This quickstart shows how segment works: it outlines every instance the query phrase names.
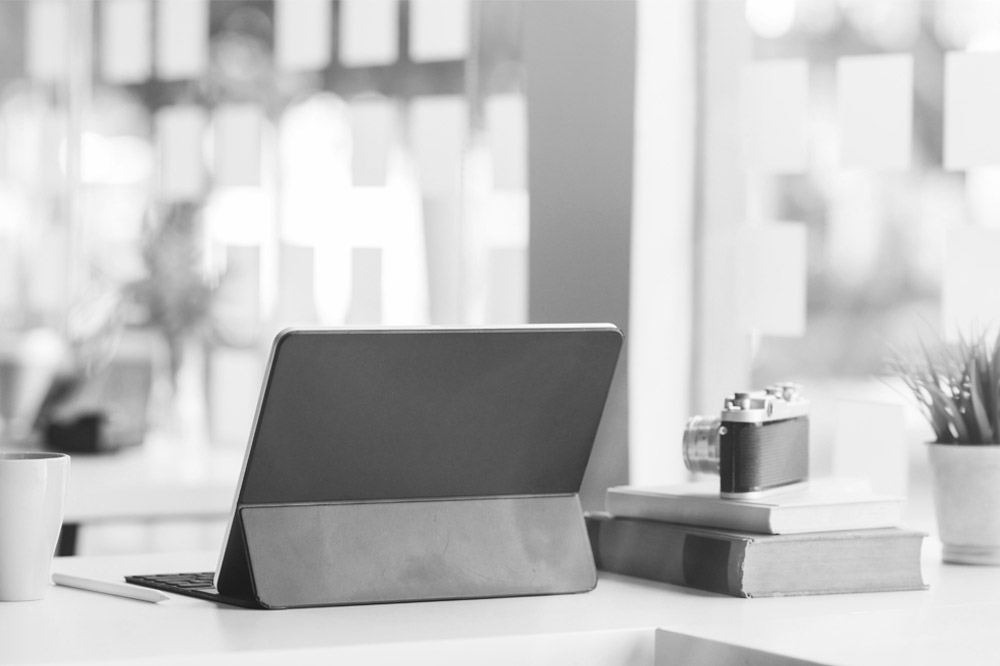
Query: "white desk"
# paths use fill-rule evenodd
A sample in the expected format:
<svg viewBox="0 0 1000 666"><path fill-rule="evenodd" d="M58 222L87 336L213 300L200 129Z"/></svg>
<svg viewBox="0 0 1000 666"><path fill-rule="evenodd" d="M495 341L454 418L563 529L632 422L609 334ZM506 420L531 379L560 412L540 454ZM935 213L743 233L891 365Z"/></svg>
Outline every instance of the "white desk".
<svg viewBox="0 0 1000 666"><path fill-rule="evenodd" d="M164 439L153 439L133 449L110 454L72 456L70 477L65 506L65 521L82 523L118 520L139 520L225 517L230 511L243 457L243 449L218 448L207 445L189 445Z"/></svg>
<svg viewBox="0 0 1000 666"><path fill-rule="evenodd" d="M614 665L764 663L888 664L1000 664L1000 648L994 636L1000 623L1000 569L940 566L931 552L925 569L930 591L743 600L605 574L594 592L576 595L271 611L242 610L178 596L157 605L54 586L44 601L0 604L0 664L85 662L89 663L336 664L577 664ZM124 574L214 568L216 558L210 552L99 558L58 558L57 571L117 579Z"/></svg>
<svg viewBox="0 0 1000 666"><path fill-rule="evenodd" d="M72 456L65 508L63 542L60 546L60 554L73 554L77 529L84 525L117 521L194 520L224 519L231 509L243 457L243 449L215 447L205 443L190 443L154 435L140 447L110 454Z"/></svg>
<svg viewBox="0 0 1000 666"><path fill-rule="evenodd" d="M753 600L737 618L725 613L710 623L694 618L656 631L656 666L679 664L698 666L726 664L769 664L775 666L810 664L865 666L904 664L909 666L955 664L966 666L1000 664L1000 644L996 638L1000 612L1000 568L939 564L940 543L931 542L925 550L924 580L930 585L929 591L878 595L843 595L824 597ZM792 612L778 616L779 605Z"/></svg>

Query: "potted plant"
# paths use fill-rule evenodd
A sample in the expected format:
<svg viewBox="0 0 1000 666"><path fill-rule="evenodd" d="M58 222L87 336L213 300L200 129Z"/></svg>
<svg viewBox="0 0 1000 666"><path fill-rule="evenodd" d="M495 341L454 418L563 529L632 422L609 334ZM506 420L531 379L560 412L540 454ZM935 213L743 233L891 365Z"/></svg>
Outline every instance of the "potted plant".
<svg viewBox="0 0 1000 666"><path fill-rule="evenodd" d="M158 368L164 370L167 404L173 408L178 388L178 378L187 351L196 351L212 332L211 307L219 277L205 271L200 250L200 210L195 203L171 203L149 211L144 222L140 248L144 271L140 278L122 285L94 284L93 293L76 303L68 318L66 359L52 380L35 417L34 428L47 448L73 453L112 450L140 443L146 434L148 410ZM178 414L169 413L166 417L172 419Z"/></svg>
<svg viewBox="0 0 1000 666"><path fill-rule="evenodd" d="M986 335L970 340L964 339L955 344L940 344L932 348L922 344L921 353L909 358L898 353L891 362L893 373L901 379L912 394L933 430L935 439L927 445L932 474L935 511L939 535L943 545L943 559L947 562L1000 565L1000 333L991 340Z"/></svg>
<svg viewBox="0 0 1000 666"><path fill-rule="evenodd" d="M206 427L205 386L207 379L207 346L216 334L213 307L222 272L209 270L204 259L203 248L202 210L198 204L189 202L162 203L149 211L144 221L140 250L145 271L142 277L124 286L122 291L123 305L128 308L130 324L134 329L150 333L158 340L166 362L156 364L161 371L157 385L167 389L155 391L153 422L156 426L191 436L201 436Z"/></svg>
<svg viewBox="0 0 1000 666"><path fill-rule="evenodd" d="M158 216L149 215L145 221L141 255L147 272L144 277L126 286L124 296L140 310L137 316L140 323L159 334L166 346L171 388L176 391L177 375L184 361L185 342L202 337L211 326L210 320L213 294L217 286L218 277L206 275L200 249L199 209L194 203L169 204Z"/></svg>

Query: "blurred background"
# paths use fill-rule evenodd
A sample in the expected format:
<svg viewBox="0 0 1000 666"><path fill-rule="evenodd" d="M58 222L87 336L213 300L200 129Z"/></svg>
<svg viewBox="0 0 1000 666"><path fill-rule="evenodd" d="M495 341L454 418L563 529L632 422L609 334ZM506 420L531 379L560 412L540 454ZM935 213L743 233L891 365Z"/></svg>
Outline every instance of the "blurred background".
<svg viewBox="0 0 1000 666"><path fill-rule="evenodd" d="M994 312L1000 175L989 111L998 110L1000 68L988 54L1000 46L1000 4L986 0L6 0L0 3L0 433L3 448L39 446L78 452L74 473L134 458L124 472L95 471L99 480L140 472L198 480L217 464L226 484L238 470L273 334L286 326L471 325L613 320L628 340L582 494L586 508L599 508L609 484L681 481L680 436L686 416L718 412L725 394L788 379L802 383L813 404L812 472L873 475L881 489L910 494L918 527L927 517L922 423L884 371L890 350L950 334L958 322L987 323ZM93 553L217 546L225 519L214 514L191 523L184 510L163 518L94 519L81 533L77 551ZM957 56L975 57L985 75L977 79Z"/></svg>

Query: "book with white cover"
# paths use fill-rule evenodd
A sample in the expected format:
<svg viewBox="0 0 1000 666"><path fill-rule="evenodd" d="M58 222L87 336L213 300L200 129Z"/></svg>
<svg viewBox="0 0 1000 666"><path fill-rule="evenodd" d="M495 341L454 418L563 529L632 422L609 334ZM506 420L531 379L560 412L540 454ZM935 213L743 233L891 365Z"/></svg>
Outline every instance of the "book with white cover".
<svg viewBox="0 0 1000 666"><path fill-rule="evenodd" d="M720 497L718 479L667 486L649 486L627 485L608 488L606 495L606 511L615 516L653 520L708 527L732 529L769 534L786 534L891 527L900 526L904 502L903 498L874 493L867 482L862 480L829 478L812 480L789 489L753 499L724 499Z"/></svg>

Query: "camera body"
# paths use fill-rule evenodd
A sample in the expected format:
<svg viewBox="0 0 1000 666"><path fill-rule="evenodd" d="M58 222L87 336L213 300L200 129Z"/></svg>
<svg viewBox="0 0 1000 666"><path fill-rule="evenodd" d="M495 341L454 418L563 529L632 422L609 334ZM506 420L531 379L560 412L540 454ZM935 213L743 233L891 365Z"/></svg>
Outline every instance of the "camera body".
<svg viewBox="0 0 1000 666"><path fill-rule="evenodd" d="M770 386L761 391L735 393L726 398L720 416L696 416L689 419L684 432L683 448L686 467L692 471L716 473L720 476L720 493L723 497L734 498L759 496L775 489L805 481L808 477L809 462L808 429L808 402L800 397L799 386L787 383Z"/></svg>

